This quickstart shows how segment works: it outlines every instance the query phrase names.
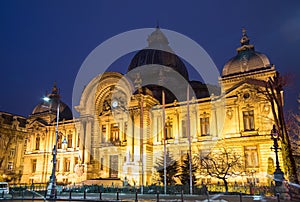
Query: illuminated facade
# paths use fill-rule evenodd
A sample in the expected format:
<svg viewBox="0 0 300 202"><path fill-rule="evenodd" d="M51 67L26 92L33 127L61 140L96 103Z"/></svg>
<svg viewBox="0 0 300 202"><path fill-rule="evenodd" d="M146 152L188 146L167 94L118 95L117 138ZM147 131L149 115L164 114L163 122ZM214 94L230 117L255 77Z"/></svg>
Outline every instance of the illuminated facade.
<svg viewBox="0 0 300 202"><path fill-rule="evenodd" d="M275 69L266 56L255 51L253 45L249 44L249 39L244 30L240 46L237 50L238 54L227 62L219 79L221 90L213 86L207 87L199 81L189 81L188 71L180 58L173 53L164 34L157 28L148 38L149 47L138 52L131 61L127 73L132 72L136 73L125 77L119 72L107 72L94 78L85 88L82 94L79 105L74 108L80 113L79 118L73 120L71 110L62 102L59 126L57 181L65 183L77 183L90 180L99 180L92 182L102 184L104 179L127 181L132 185L149 184L153 183L154 166L163 153L164 143L163 125L165 125L166 143L167 149L174 158L180 161L189 149L188 139L190 134L192 154L196 155L210 151L220 141L224 142L224 147L231 148L245 158L245 168L239 175L229 178L229 182L237 182L243 184L251 182L263 185L270 184L267 174L273 174L275 154L270 149L273 143L270 137L270 133L273 123L271 107L264 95L260 92L264 87L264 81L275 75ZM27 130L26 151L24 155L22 182L47 182L51 173L52 161L52 151L55 140L55 123L57 100L61 98L55 85L49 97L53 100L52 105L44 102L38 105L27 120ZM186 80L190 86L191 96L187 103L187 87L173 79L171 73L158 65L167 66ZM142 85L147 78L141 74L139 66L147 68L155 68L147 76L159 80L161 85ZM162 87L164 83L172 83L181 94L175 94ZM217 180L198 174L199 182L217 182ZM154 49L157 43L166 47L165 51ZM164 107L162 95L164 90L166 97ZM65 137L67 141L67 146L62 144Z"/></svg>
<svg viewBox="0 0 300 202"><path fill-rule="evenodd" d="M80 114L80 135L86 137L85 148L89 148L90 154L85 163L92 172L87 173L87 179L108 178L114 178L127 179L130 184L153 184L154 165L163 153L164 141L163 124L165 118L165 126L167 149L176 160L182 160L182 156L189 150L188 137L190 132L192 154L207 153L220 141L224 141L224 147L230 148L245 158L245 169L237 176L229 178L229 182L239 182L240 184L253 183L264 185L271 184L268 175L272 175L274 171L274 153L269 150L273 143L270 137L270 131L273 125L271 107L265 96L261 93L265 88L265 81L275 75L275 69L266 56L254 50L254 46L249 43L249 39L244 30L240 46L237 50L237 55L227 62L223 69L222 75L219 81L222 91L218 96L217 90L211 87L209 92L200 82L190 81L189 82L195 96L190 98L188 112L186 97L186 88L184 84L180 85L170 79L170 71L155 70L156 65L168 66L188 81L188 72L184 65L177 56L171 53L151 48L157 43L169 50L168 41L158 27L148 38L149 46L136 54L130 63L126 77L116 72L108 72L95 78L86 86L81 98L80 105L76 108ZM151 85L141 87L146 77L139 76L145 69L139 69L134 74L127 74L131 72L140 67L154 69L146 75L166 83L174 82L175 87L180 89L179 99L165 89L166 93L165 117L164 119L161 95L163 88ZM198 174L199 182L217 182L216 178L207 180L208 177Z"/></svg>
<svg viewBox="0 0 300 202"><path fill-rule="evenodd" d="M25 150L24 141L27 136L26 123L26 118L24 117L4 112L0 112L0 171L0 181L11 181L15 183L20 182L23 168L23 154Z"/></svg>

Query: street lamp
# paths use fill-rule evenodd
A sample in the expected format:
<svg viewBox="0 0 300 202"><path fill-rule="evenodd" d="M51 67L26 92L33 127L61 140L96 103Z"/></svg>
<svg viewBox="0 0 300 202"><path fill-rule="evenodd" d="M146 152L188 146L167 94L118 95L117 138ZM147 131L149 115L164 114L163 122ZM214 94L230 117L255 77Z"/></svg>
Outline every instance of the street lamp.
<svg viewBox="0 0 300 202"><path fill-rule="evenodd" d="M273 129L271 131L271 137L274 142L273 147L271 147L271 151L272 150L274 149L276 160L276 169L274 173L274 178L276 187L277 186L281 186L284 179L284 174L281 169L279 164L278 151L280 149L278 145L279 137L278 131L275 126L276 125L273 125Z"/></svg>
<svg viewBox="0 0 300 202"><path fill-rule="evenodd" d="M52 163L53 163L52 172L50 177L50 181L48 186L47 189L47 198L55 198L56 194L56 160L57 152L58 134L58 128L59 116L60 110L59 112L60 106L60 101L61 100L57 99L57 107L56 124L56 137L55 142L52 153L53 158ZM48 97L44 97L43 100L47 102L53 101Z"/></svg>

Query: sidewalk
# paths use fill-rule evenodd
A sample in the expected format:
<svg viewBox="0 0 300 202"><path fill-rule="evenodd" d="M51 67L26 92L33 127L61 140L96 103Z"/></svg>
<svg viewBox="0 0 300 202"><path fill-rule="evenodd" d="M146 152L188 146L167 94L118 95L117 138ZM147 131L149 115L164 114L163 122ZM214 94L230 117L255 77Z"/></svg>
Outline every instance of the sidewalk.
<svg viewBox="0 0 300 202"><path fill-rule="evenodd" d="M259 202L257 201L266 202L277 202L276 197L270 197L252 196L246 195L242 196L242 201L239 195L226 195L216 194L209 196L209 202ZM82 193L72 193L71 200L69 197L69 193L65 192L59 195L58 195L56 200L65 201L100 201L100 193L87 193L85 200ZM135 202L135 194L129 194L119 193L118 199L116 193L102 193L101 197L102 201L122 201ZM208 199L206 195L183 195L183 202L208 202ZM159 194L159 201L167 201L169 202L182 201L181 195L169 195ZM157 194L144 194L142 195L138 195L138 201L145 202L152 202L157 201ZM32 200L33 198L27 195L24 199ZM14 200L21 200L21 197L14 196ZM34 200L44 199L36 196ZM286 202L288 201L280 200L280 202Z"/></svg>

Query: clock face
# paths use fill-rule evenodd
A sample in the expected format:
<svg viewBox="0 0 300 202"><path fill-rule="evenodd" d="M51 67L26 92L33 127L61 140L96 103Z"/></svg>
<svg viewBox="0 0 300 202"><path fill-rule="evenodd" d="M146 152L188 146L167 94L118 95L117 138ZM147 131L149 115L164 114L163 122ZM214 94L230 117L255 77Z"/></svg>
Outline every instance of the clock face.
<svg viewBox="0 0 300 202"><path fill-rule="evenodd" d="M112 103L112 107L115 108L118 106L118 101L117 100L113 100Z"/></svg>

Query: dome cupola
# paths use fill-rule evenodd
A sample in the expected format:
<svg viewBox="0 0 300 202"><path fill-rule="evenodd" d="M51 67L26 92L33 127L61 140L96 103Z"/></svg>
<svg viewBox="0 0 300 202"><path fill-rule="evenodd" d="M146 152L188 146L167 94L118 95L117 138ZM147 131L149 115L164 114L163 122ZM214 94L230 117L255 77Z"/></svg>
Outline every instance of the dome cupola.
<svg viewBox="0 0 300 202"><path fill-rule="evenodd" d="M167 37L163 33L158 26L157 26L154 32L151 33L147 40L148 44L148 47L139 51L132 59L127 71L128 72L138 67L140 67L146 65L153 65L151 64L161 65L169 67L173 69L180 74L187 80L188 80L188 72L184 64L180 58L176 55L170 47L169 44ZM145 66L145 68L149 68L149 66Z"/></svg>
<svg viewBox="0 0 300 202"><path fill-rule="evenodd" d="M35 107L32 112L30 116L37 117L38 117L45 120L46 121L50 121L50 122L55 121L56 114L57 112L57 107L59 103L59 112L60 110L59 116L59 120L70 120L73 118L71 109L63 102L62 102L60 97L59 90L56 85L56 81L52 88L52 89L51 93L46 96L50 98L50 102L44 101L44 100ZM51 121L49 119L48 115L53 115L55 116L50 116Z"/></svg>
<svg viewBox="0 0 300 202"><path fill-rule="evenodd" d="M250 44L250 40L247 34L245 29L242 29L242 37L240 41L241 45L237 50L237 55L230 59L225 65L222 72L222 77L224 77L236 75L254 71L258 70L271 68L271 65L269 59L263 54L258 52L254 50L254 45Z"/></svg>

